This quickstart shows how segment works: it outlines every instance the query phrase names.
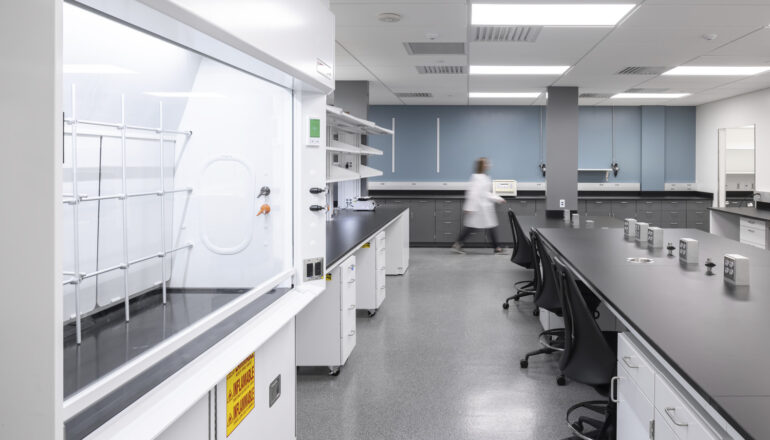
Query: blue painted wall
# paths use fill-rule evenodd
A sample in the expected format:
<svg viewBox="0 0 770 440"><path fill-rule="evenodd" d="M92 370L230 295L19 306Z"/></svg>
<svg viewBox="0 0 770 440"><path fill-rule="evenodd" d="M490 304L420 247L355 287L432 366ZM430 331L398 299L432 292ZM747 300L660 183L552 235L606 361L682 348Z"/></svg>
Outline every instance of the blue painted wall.
<svg viewBox="0 0 770 440"><path fill-rule="evenodd" d="M390 127L392 118L396 117L396 172L391 174L391 139L387 136L369 136L369 144L384 151L383 156L369 157L369 165L385 172L375 180L387 181L465 181L471 173L473 160L481 156L488 156L494 165L490 173L492 178L517 180L528 182L545 181L537 167L541 160L541 112L545 124L545 109L537 106L370 106L368 117L379 125ZM612 107L581 107L579 114L579 168L609 168L612 158L612 140L614 131L615 157L620 166L618 177L610 176L610 182L641 182L644 189L662 188L663 182L693 182L695 178L695 107L615 107L614 113ZM440 118L440 172L436 173L436 118ZM654 114L662 116L644 127L643 113L646 108L663 110ZM658 139L654 145L663 145L663 149L649 148L645 157L642 153L643 131L647 134L647 140ZM645 175L650 186L645 187Z"/></svg>

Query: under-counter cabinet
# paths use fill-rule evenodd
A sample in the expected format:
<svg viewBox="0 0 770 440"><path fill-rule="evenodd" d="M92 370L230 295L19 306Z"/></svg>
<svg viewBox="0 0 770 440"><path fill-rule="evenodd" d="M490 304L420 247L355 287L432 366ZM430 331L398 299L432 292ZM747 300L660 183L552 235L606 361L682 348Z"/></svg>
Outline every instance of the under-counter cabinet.
<svg viewBox="0 0 770 440"><path fill-rule="evenodd" d="M297 366L328 366L332 374L338 374L340 366L344 365L356 344L356 310L357 306L356 281L357 268L355 256L350 256L326 275L326 290L303 310L297 317L296 325L297 331Z"/></svg>
<svg viewBox="0 0 770 440"><path fill-rule="evenodd" d="M355 253L357 269L356 285L357 309L368 310L372 317L380 307L384 300L386 295L386 271L387 267L386 262L387 249L386 242L386 234L383 230L375 236L374 239L366 243Z"/></svg>
<svg viewBox="0 0 770 440"><path fill-rule="evenodd" d="M432 243L435 239L435 203L434 199L415 199L409 201L410 215L410 233L412 242L421 243Z"/></svg>
<svg viewBox="0 0 770 440"><path fill-rule="evenodd" d="M625 440L645 440L649 439L666 440L710 440L735 438L727 434L724 420L715 420L701 407L679 387L673 385L666 370L658 363L652 361L650 356L640 347L633 337L626 333L620 333L618 339L617 366L617 375L613 380L617 405L617 438Z"/></svg>

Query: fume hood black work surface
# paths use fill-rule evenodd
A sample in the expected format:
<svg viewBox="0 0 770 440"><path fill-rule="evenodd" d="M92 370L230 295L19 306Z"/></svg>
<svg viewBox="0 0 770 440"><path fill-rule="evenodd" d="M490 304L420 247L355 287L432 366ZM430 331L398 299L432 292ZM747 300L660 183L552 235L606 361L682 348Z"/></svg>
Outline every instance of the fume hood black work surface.
<svg viewBox="0 0 770 440"><path fill-rule="evenodd" d="M124 364L180 332L204 317L242 295L246 290L195 290L168 289L167 304L163 306L159 289L131 300L130 307L130 321L126 324L122 305L96 314L83 320L82 344L76 345L74 332L65 327L63 361L63 378L65 399ZM80 413L65 422L65 438L69 440L83 438L149 391L283 296L290 288L277 288L252 301L226 320L216 325L157 363L141 374Z"/></svg>

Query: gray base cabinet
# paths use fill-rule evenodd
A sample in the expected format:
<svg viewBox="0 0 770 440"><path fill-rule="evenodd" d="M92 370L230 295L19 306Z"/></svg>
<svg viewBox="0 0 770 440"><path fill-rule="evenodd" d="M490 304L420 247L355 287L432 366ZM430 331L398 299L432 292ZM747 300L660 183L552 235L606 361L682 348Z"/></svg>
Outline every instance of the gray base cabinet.
<svg viewBox="0 0 770 440"><path fill-rule="evenodd" d="M436 230L435 217L435 199L415 199L409 201L410 215L410 241L420 243L428 243L435 242L435 234Z"/></svg>

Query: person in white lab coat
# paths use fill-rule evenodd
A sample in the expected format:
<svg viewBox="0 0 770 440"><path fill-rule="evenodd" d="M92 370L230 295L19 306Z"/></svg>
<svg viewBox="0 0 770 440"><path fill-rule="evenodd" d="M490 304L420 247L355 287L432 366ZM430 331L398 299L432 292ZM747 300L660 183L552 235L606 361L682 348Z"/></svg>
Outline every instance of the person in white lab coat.
<svg viewBox="0 0 770 440"><path fill-rule="evenodd" d="M487 230L493 243L495 253L503 253L497 239L496 228L498 224L494 203L504 203L504 199L492 192L492 183L487 173L491 164L487 158L482 157L475 161L475 171L470 180L469 186L465 194L465 201L463 207L464 214L463 219L463 228L457 240L452 247L455 252L463 253L463 243L472 230Z"/></svg>

